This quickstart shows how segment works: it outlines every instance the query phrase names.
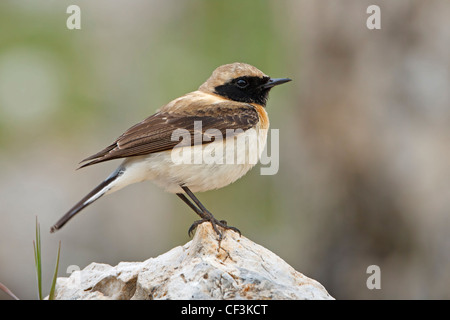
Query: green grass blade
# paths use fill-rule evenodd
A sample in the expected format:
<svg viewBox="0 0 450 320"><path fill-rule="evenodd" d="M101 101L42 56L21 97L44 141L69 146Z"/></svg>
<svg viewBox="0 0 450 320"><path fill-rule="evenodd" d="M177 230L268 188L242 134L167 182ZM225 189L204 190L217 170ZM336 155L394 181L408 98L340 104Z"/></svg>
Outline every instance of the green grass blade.
<svg viewBox="0 0 450 320"><path fill-rule="evenodd" d="M38 289L38 296L41 301L43 299L42 290L42 275L41 254L41 244L40 231L40 227L36 216L36 239L33 243L35 259L35 266L37 275Z"/></svg>
<svg viewBox="0 0 450 320"><path fill-rule="evenodd" d="M57 256L56 265L52 283L50 292L49 296L49 300L54 300L55 294L55 290L57 277L59 265L60 256L61 242L60 240L59 244Z"/></svg>

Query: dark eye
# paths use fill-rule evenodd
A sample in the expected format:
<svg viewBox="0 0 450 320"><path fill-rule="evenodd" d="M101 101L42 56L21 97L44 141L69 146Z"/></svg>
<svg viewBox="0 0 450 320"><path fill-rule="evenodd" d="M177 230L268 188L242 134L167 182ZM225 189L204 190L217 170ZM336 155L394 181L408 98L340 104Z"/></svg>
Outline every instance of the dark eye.
<svg viewBox="0 0 450 320"><path fill-rule="evenodd" d="M247 81L243 79L239 79L238 81L237 79L236 85L240 88L244 88L248 86L248 82Z"/></svg>

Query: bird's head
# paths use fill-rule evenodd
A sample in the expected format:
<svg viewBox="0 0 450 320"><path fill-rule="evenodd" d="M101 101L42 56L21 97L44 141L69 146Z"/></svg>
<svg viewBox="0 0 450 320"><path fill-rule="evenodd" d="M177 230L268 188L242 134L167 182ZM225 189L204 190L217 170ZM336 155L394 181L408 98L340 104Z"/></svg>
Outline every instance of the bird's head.
<svg viewBox="0 0 450 320"><path fill-rule="evenodd" d="M285 78L271 78L255 67L251 65L243 63L234 63L221 66L215 69L209 79L199 87L199 91L216 94L234 101L250 103L256 103L265 106L267 101L269 91L274 86L291 81L291 79Z"/></svg>

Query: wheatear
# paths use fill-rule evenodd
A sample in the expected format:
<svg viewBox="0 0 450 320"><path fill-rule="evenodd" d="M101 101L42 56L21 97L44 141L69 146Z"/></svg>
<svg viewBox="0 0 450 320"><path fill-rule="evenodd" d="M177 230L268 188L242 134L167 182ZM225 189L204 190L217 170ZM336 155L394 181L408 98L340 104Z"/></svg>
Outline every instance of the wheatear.
<svg viewBox="0 0 450 320"><path fill-rule="evenodd" d="M240 232L237 228L228 226L226 222L217 220L192 193L211 190L224 187L235 181L247 173L256 164L247 161L230 163L229 151L223 153L223 161L216 163L178 163L173 161L173 150L192 151L195 157L196 152L204 152L205 147L230 145L234 147L234 140L251 132L256 132L258 147L247 146L243 149L236 149L237 153L252 152L259 159L266 143L269 120L265 108L269 91L273 87L291 80L287 78L273 79L251 65L240 63L234 63L218 67L206 82L201 85L199 89L178 98L161 107L158 112L130 128L105 149L83 160L84 164L80 168L101 162L121 158L125 159L115 171L67 212L50 230L54 232L59 229L84 208L102 196L116 191L130 184L147 180L151 180L168 192L177 194L183 201L201 217L189 229L189 234L201 223L209 221L219 237L223 236L216 226ZM206 134L214 129L222 134L223 139L202 139L199 146L194 144L194 137L186 144L180 144L178 139L173 138L174 131L181 130L191 133L192 137L200 133L195 124L201 122L201 134ZM233 138L233 144L227 144Z"/></svg>

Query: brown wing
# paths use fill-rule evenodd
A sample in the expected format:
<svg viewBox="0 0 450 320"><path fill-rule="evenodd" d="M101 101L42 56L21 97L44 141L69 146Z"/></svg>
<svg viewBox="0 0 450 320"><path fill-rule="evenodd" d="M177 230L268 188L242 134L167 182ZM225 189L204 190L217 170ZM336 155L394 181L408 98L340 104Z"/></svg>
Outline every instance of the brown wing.
<svg viewBox="0 0 450 320"><path fill-rule="evenodd" d="M81 162L90 161L80 167L80 168L101 162L120 158L143 155L169 150L177 146L181 146L179 140L172 141L172 134L177 129L184 129L190 132L191 140L190 145L194 144L195 121L201 121L202 129L202 133L209 129L215 129L220 130L224 138L226 134L226 129L237 129L248 130L257 124L259 120L257 111L252 105L248 104L228 102L222 102L201 108L196 107L177 112L159 112L151 116L127 130L113 143L101 151L85 159ZM211 141L202 141L202 143L211 143L214 139Z"/></svg>

